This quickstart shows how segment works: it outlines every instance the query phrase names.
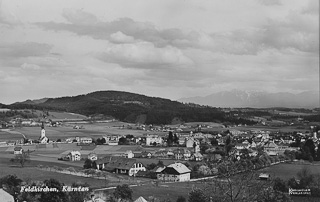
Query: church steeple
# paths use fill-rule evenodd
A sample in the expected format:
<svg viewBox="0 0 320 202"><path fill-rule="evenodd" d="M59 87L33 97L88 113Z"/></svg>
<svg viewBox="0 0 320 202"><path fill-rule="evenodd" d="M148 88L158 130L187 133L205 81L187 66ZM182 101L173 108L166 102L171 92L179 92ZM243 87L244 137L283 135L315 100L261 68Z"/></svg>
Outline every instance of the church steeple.
<svg viewBox="0 0 320 202"><path fill-rule="evenodd" d="M42 122L41 130L42 129L44 129L44 122Z"/></svg>

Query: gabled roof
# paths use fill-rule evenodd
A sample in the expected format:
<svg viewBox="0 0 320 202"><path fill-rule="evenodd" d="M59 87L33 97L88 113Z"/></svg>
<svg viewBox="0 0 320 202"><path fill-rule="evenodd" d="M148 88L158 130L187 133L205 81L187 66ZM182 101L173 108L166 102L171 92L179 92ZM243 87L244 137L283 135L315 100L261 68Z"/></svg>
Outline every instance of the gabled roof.
<svg viewBox="0 0 320 202"><path fill-rule="evenodd" d="M187 168L184 164L180 163L173 163L175 164L171 164L165 168L162 172L166 172L167 171L171 172L173 168L178 174L190 173L191 171L191 170Z"/></svg>
<svg viewBox="0 0 320 202"><path fill-rule="evenodd" d="M147 202L141 195L139 198L134 201L135 202Z"/></svg>
<svg viewBox="0 0 320 202"><path fill-rule="evenodd" d="M15 146L14 151L18 151L22 150L22 147L16 147Z"/></svg>
<svg viewBox="0 0 320 202"><path fill-rule="evenodd" d="M0 189L0 195L1 201L12 202L14 202L14 197L2 189Z"/></svg>
<svg viewBox="0 0 320 202"><path fill-rule="evenodd" d="M278 147L278 145L273 142L268 142L263 146L266 147Z"/></svg>

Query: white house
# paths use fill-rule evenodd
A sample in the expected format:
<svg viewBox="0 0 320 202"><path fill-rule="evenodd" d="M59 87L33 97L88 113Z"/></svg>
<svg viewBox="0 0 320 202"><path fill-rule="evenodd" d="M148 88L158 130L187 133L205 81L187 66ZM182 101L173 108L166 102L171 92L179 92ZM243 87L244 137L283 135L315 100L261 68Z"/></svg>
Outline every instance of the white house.
<svg viewBox="0 0 320 202"><path fill-rule="evenodd" d="M180 181L188 181L190 180L190 176L191 170L187 168L184 164L180 163L173 163L175 164L171 164L161 171L161 172L157 174L157 179L163 181L175 181L173 182Z"/></svg>
<svg viewBox="0 0 320 202"><path fill-rule="evenodd" d="M118 145L118 144L120 137L117 135L106 135L108 136L103 136L103 138L104 138L106 142L105 144L112 145Z"/></svg>
<svg viewBox="0 0 320 202"><path fill-rule="evenodd" d="M24 153L23 152L23 148L21 147L15 147L14 150L14 154L17 155Z"/></svg>
<svg viewBox="0 0 320 202"><path fill-rule="evenodd" d="M80 161L81 159L81 153L78 151L72 151L68 153L64 158L64 159L72 161Z"/></svg>
<svg viewBox="0 0 320 202"><path fill-rule="evenodd" d="M146 171L146 167L140 162L137 161L137 159L127 158L120 157L115 156L111 156L100 159L96 161L97 169L103 170L102 169L109 171L121 174L126 174L130 176L133 176L140 171Z"/></svg>
<svg viewBox="0 0 320 202"><path fill-rule="evenodd" d="M146 145L150 146L154 144L155 142L157 145L161 145L163 144L163 140L160 136L156 135L147 135L146 138Z"/></svg>
<svg viewBox="0 0 320 202"><path fill-rule="evenodd" d="M133 158L134 157L134 153L130 150L129 150L125 152L124 155L125 158Z"/></svg>
<svg viewBox="0 0 320 202"><path fill-rule="evenodd" d="M88 137L82 137L81 139L80 137L80 142L86 144L91 144L92 142L92 138Z"/></svg>

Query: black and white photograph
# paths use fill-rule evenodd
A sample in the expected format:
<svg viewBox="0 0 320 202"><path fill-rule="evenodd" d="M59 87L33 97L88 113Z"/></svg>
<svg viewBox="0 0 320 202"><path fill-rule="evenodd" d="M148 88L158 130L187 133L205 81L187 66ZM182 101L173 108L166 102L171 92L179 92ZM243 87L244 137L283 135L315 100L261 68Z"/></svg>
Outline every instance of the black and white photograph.
<svg viewBox="0 0 320 202"><path fill-rule="evenodd" d="M54 0L0 0L0 202L291 202L320 201L320 101L319 42L319 0Z"/></svg>

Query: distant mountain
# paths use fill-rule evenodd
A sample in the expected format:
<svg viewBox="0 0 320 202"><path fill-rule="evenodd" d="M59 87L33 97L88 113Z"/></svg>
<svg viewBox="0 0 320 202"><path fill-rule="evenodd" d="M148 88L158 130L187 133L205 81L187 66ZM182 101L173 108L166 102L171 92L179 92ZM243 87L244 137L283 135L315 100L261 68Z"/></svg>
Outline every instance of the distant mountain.
<svg viewBox="0 0 320 202"><path fill-rule="evenodd" d="M282 92L277 93L257 92L253 92L237 90L233 90L229 91L225 91L216 93L203 97L196 97L182 98L177 100L186 103L194 103L202 105L206 105L214 107L245 107L264 108L277 107L300 108L312 108L319 107L319 93L310 91L304 92L297 94L288 93Z"/></svg>
<svg viewBox="0 0 320 202"><path fill-rule="evenodd" d="M126 92L114 91L100 91L87 94L69 97L51 98L45 98L48 99L43 102L28 101L11 104L9 108L20 109L24 109L28 108L44 110L61 111L71 112L81 114L88 116L94 116L101 115L111 116L121 121L134 122L141 122L149 124L169 124L177 120L182 122L201 121L213 121L217 120L221 121L225 121L224 113L215 108L184 104L179 102L161 98L154 97L150 97L143 95ZM233 120L225 120L229 122Z"/></svg>
<svg viewBox="0 0 320 202"><path fill-rule="evenodd" d="M33 105L34 104L38 104L46 102L49 98L43 98L41 99L36 99L32 100L28 99L28 100L21 102L17 102L13 104L29 104Z"/></svg>

